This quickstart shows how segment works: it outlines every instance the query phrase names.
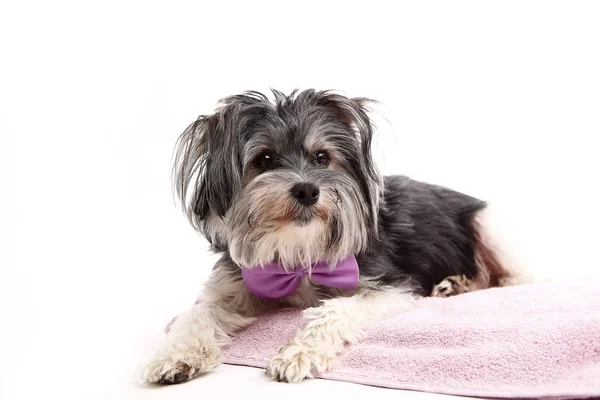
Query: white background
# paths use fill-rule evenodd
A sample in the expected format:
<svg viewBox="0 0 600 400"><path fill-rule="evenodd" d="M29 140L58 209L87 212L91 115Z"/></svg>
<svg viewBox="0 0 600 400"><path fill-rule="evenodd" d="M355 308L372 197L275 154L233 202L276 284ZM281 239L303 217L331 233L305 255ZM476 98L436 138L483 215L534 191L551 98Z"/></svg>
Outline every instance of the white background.
<svg viewBox="0 0 600 400"><path fill-rule="evenodd" d="M351 95L379 99L394 131L382 124L378 155L385 173L405 173L419 179L446 185L498 203L515 224L515 230L538 270L572 276L595 274L598 270L598 136L600 128L600 6L597 2L457 1L399 3L371 1L356 2L261 2L3 1L0 6L1 258L0 399L11 399L58 394L63 398L204 398L208 395L247 396L261 376L259 372L241 379L239 369L229 368L205 380L174 388L149 390L130 384L134 371L160 339L163 323L192 303L214 260L174 204L169 179L172 150L177 136L198 114L211 112L218 98L248 89L267 90L270 86L286 92L296 88L339 89ZM309 382L306 386L269 385L275 396L303 395L308 387L324 390L348 390L364 396L370 388Z"/></svg>

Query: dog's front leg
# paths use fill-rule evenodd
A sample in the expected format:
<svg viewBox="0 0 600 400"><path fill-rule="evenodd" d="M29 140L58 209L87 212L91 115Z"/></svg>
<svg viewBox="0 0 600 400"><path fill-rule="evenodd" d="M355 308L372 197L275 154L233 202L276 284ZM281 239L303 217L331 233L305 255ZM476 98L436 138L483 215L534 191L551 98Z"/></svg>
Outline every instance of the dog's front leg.
<svg viewBox="0 0 600 400"><path fill-rule="evenodd" d="M342 352L346 343L356 342L361 336L365 328L387 317L412 309L415 303L416 297L406 290L397 288L390 288L381 290L362 290L354 296L331 299L323 302L321 306L304 310L304 317L309 320L281 350L276 356L272 358L265 372L280 381L291 382L299 382L307 378L311 378L330 369L337 355Z"/></svg>
<svg viewBox="0 0 600 400"><path fill-rule="evenodd" d="M197 302L189 311L177 317L170 327L165 343L143 370L142 377L148 383L180 383L209 371L218 365L222 348L230 342L232 335L252 323L264 305L245 288L238 267L227 257L223 257L217 264Z"/></svg>

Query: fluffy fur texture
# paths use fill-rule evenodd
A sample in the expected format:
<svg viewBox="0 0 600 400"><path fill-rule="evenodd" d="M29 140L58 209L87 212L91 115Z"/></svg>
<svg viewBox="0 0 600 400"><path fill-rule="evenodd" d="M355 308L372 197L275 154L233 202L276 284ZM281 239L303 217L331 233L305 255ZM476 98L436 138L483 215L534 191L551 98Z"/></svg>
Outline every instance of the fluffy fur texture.
<svg viewBox="0 0 600 400"><path fill-rule="evenodd" d="M185 130L178 143L174 174L177 191L192 226L202 233L222 256L197 304L172 325L164 346L143 371L147 382L178 383L202 374L217 365L221 349L235 333L249 324L264 311L290 305L306 309L305 314L310 320L272 360L266 372L274 378L288 382L298 382L329 369L345 344L357 340L363 329L382 318L410 309L418 296L448 295L449 277L460 276L471 290L514 283L517 270L510 267L485 226L485 202L443 187L414 181L404 176L380 177L371 155L372 124L368 115L368 100L349 98L336 93L307 90L287 96L275 90L273 102L257 91L225 98L214 114L201 116ZM263 301L250 294L241 280L241 268L253 268L276 260L288 269L310 264L311 260L327 260L333 263L351 254L356 256L361 271L358 290L346 291L318 286L305 278L294 295L275 301ZM291 188L298 184L308 184L313 188L314 204L301 201Z"/></svg>

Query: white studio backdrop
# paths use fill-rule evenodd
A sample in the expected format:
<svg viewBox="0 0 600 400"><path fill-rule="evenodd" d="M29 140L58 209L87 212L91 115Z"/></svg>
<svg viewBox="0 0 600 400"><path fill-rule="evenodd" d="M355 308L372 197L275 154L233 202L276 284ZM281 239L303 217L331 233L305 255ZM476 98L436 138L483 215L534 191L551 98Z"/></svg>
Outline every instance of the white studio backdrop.
<svg viewBox="0 0 600 400"><path fill-rule="evenodd" d="M455 188L499 204L538 269L568 277L598 274L598 228L600 221L598 184L600 117L600 3L543 1L291 2L8 1L0 3L0 118L2 183L2 314L7 323L2 329L0 379L8 395L44 392L68 383L75 393L100 396L115 393L117 382L127 380L168 318L192 303L216 256L208 255L206 243L193 232L174 203L169 180L172 151L176 138L198 114L211 112L219 98L245 90L339 89L349 95L376 98L390 124L382 123L376 153L385 174L399 173ZM100 378L105 386L89 386Z"/></svg>

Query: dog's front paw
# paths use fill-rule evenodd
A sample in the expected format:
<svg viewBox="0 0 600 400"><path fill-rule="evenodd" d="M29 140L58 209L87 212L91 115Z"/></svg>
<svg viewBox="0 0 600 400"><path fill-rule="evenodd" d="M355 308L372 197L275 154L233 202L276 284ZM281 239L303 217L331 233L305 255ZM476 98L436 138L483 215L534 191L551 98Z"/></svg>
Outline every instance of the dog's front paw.
<svg viewBox="0 0 600 400"><path fill-rule="evenodd" d="M204 348L192 351L180 351L175 353L163 352L157 353L156 357L148 363L142 372L142 380L148 383L169 384L175 384L187 381L213 369L218 365L219 351L216 347L214 348Z"/></svg>
<svg viewBox="0 0 600 400"><path fill-rule="evenodd" d="M272 358L266 371L266 374L281 382L294 383L300 382L307 378L312 378L330 369L335 358L335 350L324 347L317 348L305 344L297 343L290 343L280 350L279 354Z"/></svg>
<svg viewBox="0 0 600 400"><path fill-rule="evenodd" d="M145 368L142 375L143 380L148 383L171 384L181 383L193 378L196 374L196 368L182 362L176 362L170 359L158 359L149 363Z"/></svg>

